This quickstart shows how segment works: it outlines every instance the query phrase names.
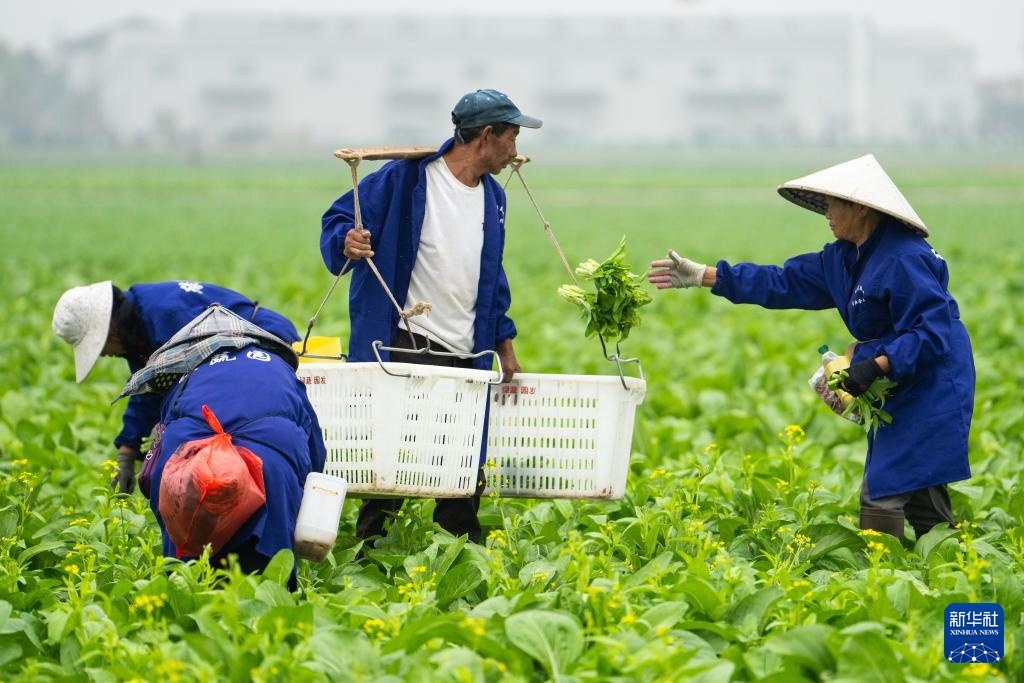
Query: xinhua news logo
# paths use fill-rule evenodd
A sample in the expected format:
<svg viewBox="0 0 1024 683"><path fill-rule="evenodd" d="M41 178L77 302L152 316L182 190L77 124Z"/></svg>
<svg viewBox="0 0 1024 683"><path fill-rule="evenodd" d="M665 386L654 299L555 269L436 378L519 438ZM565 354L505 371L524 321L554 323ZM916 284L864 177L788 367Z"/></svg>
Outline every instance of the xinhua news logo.
<svg viewBox="0 0 1024 683"><path fill-rule="evenodd" d="M957 664L984 663L992 664L1001 661L1004 655L1004 610L998 603L952 603L945 608L945 619L944 640L946 657L949 662Z"/></svg>

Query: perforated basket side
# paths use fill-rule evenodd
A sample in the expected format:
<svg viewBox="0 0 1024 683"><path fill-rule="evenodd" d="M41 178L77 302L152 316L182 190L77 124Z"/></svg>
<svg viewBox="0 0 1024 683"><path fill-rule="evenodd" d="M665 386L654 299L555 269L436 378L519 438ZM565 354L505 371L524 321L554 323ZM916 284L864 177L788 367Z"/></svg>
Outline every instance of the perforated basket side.
<svg viewBox="0 0 1024 683"><path fill-rule="evenodd" d="M350 491L366 490L373 487L377 478L374 451L375 440L374 379L371 374L338 369L332 365L324 368L322 364L309 363L299 367L298 377L306 384L308 397L316 412L322 431L327 453L324 473L342 477L348 482ZM347 367L339 364L338 368Z"/></svg>
<svg viewBox="0 0 1024 683"><path fill-rule="evenodd" d="M388 380L385 384L390 390L380 393L378 407L381 412L390 416L384 421L391 426L388 432L388 443L380 452L396 454L388 463L392 468L378 484L379 489L400 491L403 495L424 495L438 497L471 495L475 487L481 444L487 384L473 384L446 377L411 377L399 383Z"/></svg>
<svg viewBox="0 0 1024 683"><path fill-rule="evenodd" d="M512 382L495 388L492 393L488 431L488 489L510 497L575 498L619 498L624 494L636 404L642 401L645 386L642 380L627 379L628 389L624 389L618 377L521 374Z"/></svg>
<svg viewBox="0 0 1024 683"><path fill-rule="evenodd" d="M395 496L457 497L471 495L475 487L488 385L491 372L394 363L388 365L390 371L408 376L393 376L384 372L377 363L332 363L301 365L298 374L307 387L307 393L319 419L327 449L326 473L346 478L350 497Z"/></svg>

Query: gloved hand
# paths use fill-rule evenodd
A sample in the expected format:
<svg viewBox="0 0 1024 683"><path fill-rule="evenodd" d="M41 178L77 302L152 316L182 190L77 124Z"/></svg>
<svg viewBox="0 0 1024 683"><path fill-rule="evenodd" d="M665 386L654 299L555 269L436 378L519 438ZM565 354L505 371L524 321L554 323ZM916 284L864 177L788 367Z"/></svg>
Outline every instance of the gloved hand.
<svg viewBox="0 0 1024 683"><path fill-rule="evenodd" d="M135 462L138 455L138 451L125 446L119 448L117 459L118 465L118 471L115 477L111 482L111 486L116 488L117 493L130 494L133 492L135 485Z"/></svg>
<svg viewBox="0 0 1024 683"><path fill-rule="evenodd" d="M885 374L875 359L872 358L852 364L847 370L847 377L841 385L844 390L856 397L866 392L875 379Z"/></svg>
<svg viewBox="0 0 1024 683"><path fill-rule="evenodd" d="M656 269L649 272L647 276L650 283L655 285L657 289L701 287L707 266L680 256L671 249L668 253L669 258L650 262L651 268Z"/></svg>

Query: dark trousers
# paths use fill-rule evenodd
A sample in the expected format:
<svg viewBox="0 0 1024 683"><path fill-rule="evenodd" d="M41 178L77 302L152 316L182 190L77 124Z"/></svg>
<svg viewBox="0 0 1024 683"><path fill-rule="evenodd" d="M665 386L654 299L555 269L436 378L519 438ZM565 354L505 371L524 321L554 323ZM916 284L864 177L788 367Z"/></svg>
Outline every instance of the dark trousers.
<svg viewBox="0 0 1024 683"><path fill-rule="evenodd" d="M478 472L478 479L475 492L471 497L437 499L433 517L434 521L454 536L467 535L470 541L479 543L481 539L481 529L477 515L483 490L487 484L482 466ZM360 508L356 526L356 536L363 539L383 534L385 521L402 507L404 498L375 498L365 500ZM391 360L395 362L464 368L472 368L472 360L426 354L391 352ZM399 348L413 349L409 331L398 329L391 346ZM427 347L427 339L414 333L416 348L421 349ZM431 348L447 351L444 347L432 342Z"/></svg>
<svg viewBox="0 0 1024 683"><path fill-rule="evenodd" d="M908 520L919 538L936 525L944 522L953 526L957 525L952 513L947 487L943 485L929 487L902 494L884 497L871 500L865 475L863 479L860 500L860 525L862 529L871 529L890 534L902 540L904 536L904 520Z"/></svg>

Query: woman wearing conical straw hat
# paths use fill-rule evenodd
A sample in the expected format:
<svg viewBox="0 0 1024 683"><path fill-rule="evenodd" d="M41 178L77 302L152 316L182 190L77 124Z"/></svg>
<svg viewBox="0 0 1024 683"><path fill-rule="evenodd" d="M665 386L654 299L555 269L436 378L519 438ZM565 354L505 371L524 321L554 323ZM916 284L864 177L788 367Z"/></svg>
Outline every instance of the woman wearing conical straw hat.
<svg viewBox="0 0 1024 683"><path fill-rule="evenodd" d="M873 155L867 155L780 185L779 194L793 203L824 215L836 239L818 252L791 257L781 266L720 262L711 267L669 252L669 258L653 261L647 279L659 289L705 287L732 302L754 304L773 309L837 310L856 341L843 389L858 397L880 376L897 382L884 406L893 418L869 435L860 500L860 526L904 538L904 520L909 521L918 538L940 522L955 525L946 484L970 477L967 442L973 409L975 372L969 336L960 318L958 305L948 290L949 270L945 261L927 241L928 229Z"/></svg>

